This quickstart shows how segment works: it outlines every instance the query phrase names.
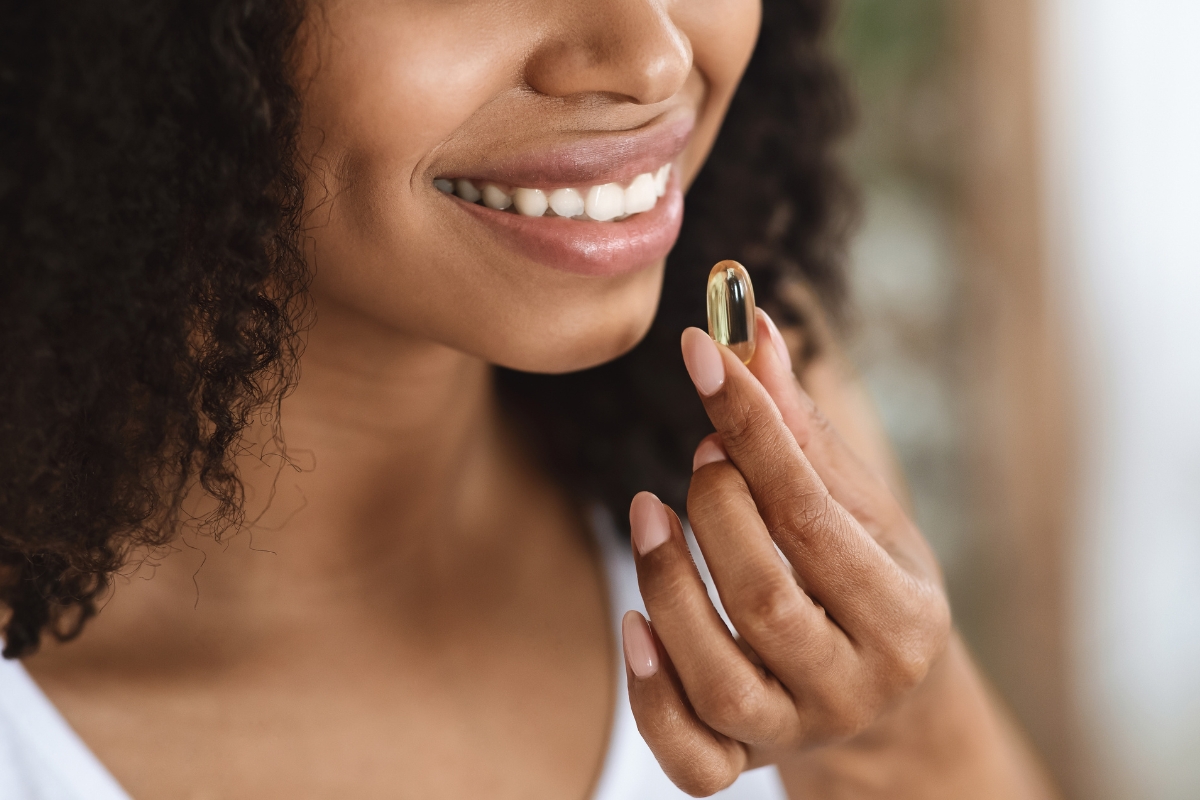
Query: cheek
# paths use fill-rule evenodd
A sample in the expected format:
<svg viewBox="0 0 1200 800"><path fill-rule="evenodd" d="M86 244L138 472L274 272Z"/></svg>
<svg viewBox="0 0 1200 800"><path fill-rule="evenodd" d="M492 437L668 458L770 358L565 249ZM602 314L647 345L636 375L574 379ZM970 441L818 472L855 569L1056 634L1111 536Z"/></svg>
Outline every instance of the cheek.
<svg viewBox="0 0 1200 800"><path fill-rule="evenodd" d="M431 199L423 167L428 155L466 126L479 109L507 89L507 78L518 65L504 62L520 54L504 26L483 3L366 2L332 4L310 20L301 61L304 113L300 151L310 170L305 190L309 208L307 247L314 274L312 292L318 305L358 315L384 327L472 350L471 340L457 333L480 329L480 320L493 323L487 339L503 349L505 340L529 327L509 317L518 299L504 296L510 289L485 266L457 255L470 250L430 212Z"/></svg>
<svg viewBox="0 0 1200 800"><path fill-rule="evenodd" d="M709 0L705 2L678 2L671 10L672 18L688 38L693 52L693 70L690 80L696 95L703 98L694 138L694 146L689 148L685 164L685 180L689 185L701 169L716 138L728 108L756 45L761 19L761 3L757 0Z"/></svg>
<svg viewBox="0 0 1200 800"><path fill-rule="evenodd" d="M343 3L311 22L312 32L305 40L300 82L303 87L304 118L301 151L330 195L360 189L363 176L384 177L392 184L410 181L419 162L468 120L486 101L504 89L504 41L487 14L448 16L447 11L415 13L410 3Z"/></svg>
<svg viewBox="0 0 1200 800"><path fill-rule="evenodd" d="M692 45L695 69L704 75L714 99L723 99L726 104L733 93L754 49L761 21L761 0L708 0L704 2L681 2L671 9L672 17L688 37Z"/></svg>

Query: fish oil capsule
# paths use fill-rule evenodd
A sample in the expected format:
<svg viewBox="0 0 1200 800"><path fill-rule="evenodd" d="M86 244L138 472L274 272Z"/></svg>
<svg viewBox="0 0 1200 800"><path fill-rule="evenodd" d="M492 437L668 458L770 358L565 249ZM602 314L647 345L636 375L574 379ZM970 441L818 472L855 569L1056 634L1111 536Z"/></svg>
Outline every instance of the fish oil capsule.
<svg viewBox="0 0 1200 800"><path fill-rule="evenodd" d="M709 334L717 343L728 346L745 364L750 361L755 351L756 322L754 292L749 274L739 262L726 260L716 264L709 275L707 290L707 306Z"/></svg>

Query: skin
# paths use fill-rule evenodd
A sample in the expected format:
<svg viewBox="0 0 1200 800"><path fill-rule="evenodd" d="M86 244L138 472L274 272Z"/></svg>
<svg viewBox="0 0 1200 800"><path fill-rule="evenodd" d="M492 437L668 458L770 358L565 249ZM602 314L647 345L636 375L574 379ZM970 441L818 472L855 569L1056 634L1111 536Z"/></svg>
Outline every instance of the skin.
<svg viewBox="0 0 1200 800"><path fill-rule="evenodd" d="M759 9L752 0L536 2L346 0L314 6L299 42L296 71L305 111L301 151L310 173L308 242L317 322L307 337L299 385L281 407L288 463L267 425L252 431L240 464L247 489L247 529L222 543L191 532L171 552L137 554L101 613L78 640L26 660L30 673L133 798L588 797L603 762L615 693L607 600L597 555L574 503L533 464L494 406L491 364L548 372L579 369L621 355L646 332L659 298L662 262L623 275L587 276L557 271L460 229L432 178L461 173L505 148L641 127L667 115L693 115L696 131L677 163L680 181L690 183L708 152L756 37ZM627 675L638 724L671 779L693 794L715 791L747 767L777 762L793 797L1044 797L1050 791L993 704L952 631L936 564L879 473L886 451L853 389L827 361L800 376L872 468L854 458L768 346L747 369L724 358L725 382L704 398L728 458L703 464L695 474L688 508L729 610L747 637L740 646L715 624L680 548L678 520L644 495L636 501L670 522L670 539L636 558L651 619L656 672ZM798 582L767 546L772 538L789 554Z"/></svg>
<svg viewBox="0 0 1200 800"><path fill-rule="evenodd" d="M432 187L434 177L470 176L494 157L563 143L581 135L636 129L663 118L694 117L695 131L678 164L686 184L695 176L710 148L757 36L759 9L753 0L719 0L669 4L670 16L660 2L613 0L601 3L469 2L349 0L320 7L304 41L299 85L305 86L306 126L302 149L320 176L310 183L316 275L313 291L326 318L334 309L418 348L442 345L496 364L539 372L565 372L601 363L631 348L648 329L656 309L663 267L661 262L624 276L593 277L570 274L533 262L482 237L464 237L458 211Z"/></svg>
<svg viewBox="0 0 1200 800"><path fill-rule="evenodd" d="M1050 792L1026 754L1014 749L1011 728L995 713L959 641L952 637L949 610L936 560L881 473L859 458L793 375L788 348L777 328L760 309L757 322L759 346L748 365L694 327L682 334L683 357L717 431L698 445L688 501L688 519L739 638L733 636L718 615L691 560L678 516L648 492L635 497L630 511L640 587L654 627L632 610L623 622L630 697L639 728L676 784L695 795L707 795L730 784L745 769L777 763L793 797L1041 797Z"/></svg>

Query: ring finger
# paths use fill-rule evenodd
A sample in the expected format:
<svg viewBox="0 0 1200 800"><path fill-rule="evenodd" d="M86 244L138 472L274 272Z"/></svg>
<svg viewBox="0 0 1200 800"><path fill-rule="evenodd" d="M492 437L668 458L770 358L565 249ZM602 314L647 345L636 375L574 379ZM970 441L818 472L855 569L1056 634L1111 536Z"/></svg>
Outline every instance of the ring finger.
<svg viewBox="0 0 1200 800"><path fill-rule="evenodd" d="M778 677L801 705L820 692L832 674L842 683L856 675L860 665L850 639L799 586L794 574L780 557L739 471L726 459L704 464L693 475L688 502L688 517L725 609L736 629L772 673Z"/></svg>

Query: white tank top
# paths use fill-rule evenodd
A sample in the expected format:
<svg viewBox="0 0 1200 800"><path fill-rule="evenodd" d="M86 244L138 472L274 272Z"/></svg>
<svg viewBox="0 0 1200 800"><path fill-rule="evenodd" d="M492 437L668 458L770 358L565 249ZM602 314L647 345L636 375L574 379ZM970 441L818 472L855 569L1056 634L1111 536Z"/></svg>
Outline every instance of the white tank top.
<svg viewBox="0 0 1200 800"><path fill-rule="evenodd" d="M130 800L129 796L89 749L18 662L0 659L0 800ZM688 797L668 780L638 731L629 706L624 666L618 645L617 701L606 759L592 800L684 800ZM596 512L593 526L602 554L608 582L610 610L619 644L621 618L626 610L635 609L645 613L629 548L617 541L610 520L603 511ZM774 766L744 773L734 785L714 796L723 800L786 800L786 795ZM715 600L717 595L697 551L696 561Z"/></svg>

